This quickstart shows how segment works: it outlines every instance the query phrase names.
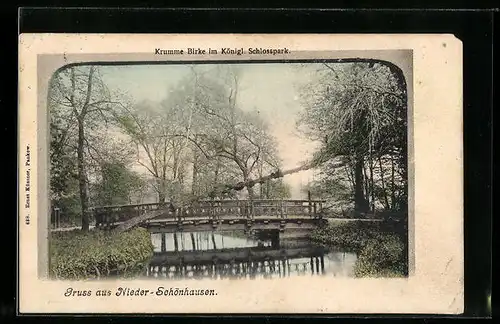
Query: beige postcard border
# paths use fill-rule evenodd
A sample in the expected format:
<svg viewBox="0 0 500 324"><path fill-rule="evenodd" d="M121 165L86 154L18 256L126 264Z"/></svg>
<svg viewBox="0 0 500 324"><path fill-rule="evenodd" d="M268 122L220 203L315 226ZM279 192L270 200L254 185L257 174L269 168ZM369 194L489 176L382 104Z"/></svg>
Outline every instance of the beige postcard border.
<svg viewBox="0 0 500 324"><path fill-rule="evenodd" d="M153 312L158 313L448 313L463 312L463 228L462 137L462 44L451 35L170 35L23 34L20 39L19 118L19 301L20 313L68 312L87 313ZM342 280L322 278L297 278L280 280L167 282L145 281L58 282L42 279L47 273L48 238L49 216L48 191L48 122L45 104L48 77L63 64L90 61L221 60L243 60L249 59L374 58L390 61L402 69L405 75L409 97L409 150L410 244L413 248L410 267L413 271L408 279L360 279ZM216 289L218 296L204 297L94 297L67 298L62 294L69 286L80 290L113 289L122 286L156 290L157 286ZM219 56L215 57L189 56L175 57L155 56L153 52L157 47L166 48L200 47L204 48L237 47L290 48L291 54L284 56ZM30 168L30 208L24 208L26 172ZM25 164L26 145L30 146L30 167ZM30 225L24 221L29 213Z"/></svg>

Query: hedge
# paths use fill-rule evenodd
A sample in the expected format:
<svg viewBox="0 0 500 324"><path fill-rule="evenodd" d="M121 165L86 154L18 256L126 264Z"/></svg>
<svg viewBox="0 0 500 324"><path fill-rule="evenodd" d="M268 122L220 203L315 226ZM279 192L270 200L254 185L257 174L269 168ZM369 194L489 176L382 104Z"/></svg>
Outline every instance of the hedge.
<svg viewBox="0 0 500 324"><path fill-rule="evenodd" d="M149 232L141 228L137 228L120 234L95 230L88 232L76 231L53 233L50 240L50 273L53 278L74 280L100 278L114 276L134 276L142 271L153 254L153 247Z"/></svg>

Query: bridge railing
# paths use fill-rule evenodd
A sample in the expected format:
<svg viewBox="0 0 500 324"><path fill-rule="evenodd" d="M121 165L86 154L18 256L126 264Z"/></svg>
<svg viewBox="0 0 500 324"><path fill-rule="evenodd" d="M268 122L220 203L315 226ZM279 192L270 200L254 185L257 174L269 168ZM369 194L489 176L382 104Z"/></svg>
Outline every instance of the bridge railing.
<svg viewBox="0 0 500 324"><path fill-rule="evenodd" d="M155 219L174 219L181 220L192 217L203 219L218 219L229 216L237 218L252 218L265 216L270 217L282 218L295 217L303 217L320 218L322 207L325 201L317 200L269 200L257 199L259 200L214 200L198 201L186 206L175 207L169 203L157 203L126 205L106 206L94 207L91 209L96 220L96 227L105 227L111 224L125 221L151 211L164 210L164 212Z"/></svg>
<svg viewBox="0 0 500 324"><path fill-rule="evenodd" d="M94 216L96 223L96 227L105 227L113 224L118 222L122 222L143 214L147 212L163 209L168 207L168 203L149 203L145 204L118 205L104 206L93 207L90 209Z"/></svg>

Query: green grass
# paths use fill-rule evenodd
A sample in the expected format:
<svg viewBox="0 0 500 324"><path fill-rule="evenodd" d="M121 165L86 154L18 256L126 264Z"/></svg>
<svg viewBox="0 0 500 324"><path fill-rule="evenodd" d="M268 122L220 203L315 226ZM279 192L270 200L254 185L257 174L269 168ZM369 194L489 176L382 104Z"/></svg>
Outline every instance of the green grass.
<svg viewBox="0 0 500 324"><path fill-rule="evenodd" d="M315 242L328 246L356 252L358 257L355 266L354 273L356 277L404 277L407 273L407 259L405 251L404 236L382 223L360 222L337 222L316 230L311 235L311 239Z"/></svg>
<svg viewBox="0 0 500 324"><path fill-rule="evenodd" d="M138 228L119 234L101 231L83 232L79 230L66 232L52 233L50 241L50 275L56 279L69 279L73 280L99 278L114 276L134 276L142 271L153 253L153 247L149 233L145 229Z"/></svg>

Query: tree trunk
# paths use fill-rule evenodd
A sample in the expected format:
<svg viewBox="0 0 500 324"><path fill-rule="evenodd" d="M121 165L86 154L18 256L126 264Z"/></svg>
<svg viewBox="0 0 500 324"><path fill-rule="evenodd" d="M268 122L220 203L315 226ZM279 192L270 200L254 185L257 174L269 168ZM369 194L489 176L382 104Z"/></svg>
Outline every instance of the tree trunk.
<svg viewBox="0 0 500 324"><path fill-rule="evenodd" d="M166 201L166 196L164 192L158 192L158 203L165 203Z"/></svg>
<svg viewBox="0 0 500 324"><path fill-rule="evenodd" d="M219 179L220 160L218 156L216 159L216 163L214 172L214 176L212 188L217 188L219 180ZM215 198L219 198L219 192L213 191L210 194L209 192L209 196L213 201Z"/></svg>
<svg viewBox="0 0 500 324"><path fill-rule="evenodd" d="M385 185L384 172L381 158L379 155L378 159L380 170L381 182L381 186L383 194L385 209L390 209L390 207L386 189Z"/></svg>
<svg viewBox="0 0 500 324"><path fill-rule="evenodd" d="M193 151L193 161L192 180L192 195L195 196L198 194L198 160L199 158L198 153L195 148Z"/></svg>
<svg viewBox="0 0 500 324"><path fill-rule="evenodd" d="M264 199L264 188L263 183L260 183L259 186L259 199ZM258 174L259 172L259 177L261 177L263 176L262 171L262 163L259 163Z"/></svg>
<svg viewBox="0 0 500 324"><path fill-rule="evenodd" d="M248 196L249 200L254 200L255 198L254 190L253 185L254 185L253 183L251 184L246 186L247 188ZM245 169L244 171L243 169L243 174L244 182L247 183L248 183L249 179L249 176Z"/></svg>
<svg viewBox="0 0 500 324"><path fill-rule="evenodd" d="M370 205L370 189L369 187L370 181L367 170L366 169L366 163L363 163L363 172L364 190L364 198L368 208ZM366 161L365 159L364 162Z"/></svg>
<svg viewBox="0 0 500 324"><path fill-rule="evenodd" d="M78 119L78 145L77 149L78 175L80 198L81 203L82 221L82 231L89 231L90 220L89 219L89 208L88 185L86 179L86 174L84 156L84 143L85 137L83 121L82 119Z"/></svg>
<svg viewBox="0 0 500 324"><path fill-rule="evenodd" d="M371 201L371 210L374 214L375 212L375 193L374 174L374 169L373 158L371 154L370 153L369 168L370 185Z"/></svg>
<svg viewBox="0 0 500 324"><path fill-rule="evenodd" d="M249 199L249 200L253 200L255 199L255 195L254 192L253 187L248 186L247 188ZM246 181L249 179L244 180Z"/></svg>
<svg viewBox="0 0 500 324"><path fill-rule="evenodd" d="M266 183L266 196L265 194L266 199L270 199L271 195L270 191L271 185L271 180L267 180Z"/></svg>
<svg viewBox="0 0 500 324"><path fill-rule="evenodd" d="M394 209L396 205L395 186L395 173L394 160L392 156L391 157L391 209Z"/></svg>
<svg viewBox="0 0 500 324"><path fill-rule="evenodd" d="M348 164L344 166L344 168L348 182L351 187L350 189L354 191L355 185L354 177L352 173L353 168L352 163L348 163Z"/></svg>
<svg viewBox="0 0 500 324"><path fill-rule="evenodd" d="M355 161L355 193L354 197L355 203L355 212L359 213L363 213L367 211L367 206L364 194L363 168L364 161L362 156L358 155Z"/></svg>
<svg viewBox="0 0 500 324"><path fill-rule="evenodd" d="M162 178L157 178L158 194L158 202L160 203L164 203L166 202L165 185L165 180L160 179Z"/></svg>

